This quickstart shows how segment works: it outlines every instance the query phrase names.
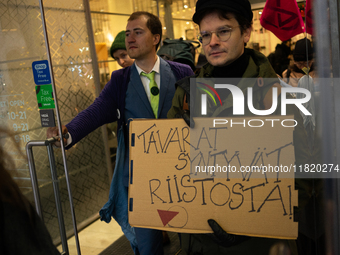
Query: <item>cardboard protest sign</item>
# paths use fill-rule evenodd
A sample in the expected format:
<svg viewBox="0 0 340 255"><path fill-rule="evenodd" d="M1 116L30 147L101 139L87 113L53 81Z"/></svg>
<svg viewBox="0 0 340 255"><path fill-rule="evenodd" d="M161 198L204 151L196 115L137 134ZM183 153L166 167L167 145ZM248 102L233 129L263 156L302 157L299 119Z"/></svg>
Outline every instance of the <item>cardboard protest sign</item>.
<svg viewBox="0 0 340 255"><path fill-rule="evenodd" d="M160 229L171 231L191 233L207 233L212 232L207 222L208 219L214 219L229 233L253 236L293 239L297 237L298 225L293 218L293 209L297 204L297 192L294 188L294 165L293 128L279 116L273 121L269 121L264 118L241 118L225 119L217 121L211 118L195 119L195 128L190 129L182 119L164 120L135 120L130 123L130 177L129 200L129 221L132 226Z"/></svg>

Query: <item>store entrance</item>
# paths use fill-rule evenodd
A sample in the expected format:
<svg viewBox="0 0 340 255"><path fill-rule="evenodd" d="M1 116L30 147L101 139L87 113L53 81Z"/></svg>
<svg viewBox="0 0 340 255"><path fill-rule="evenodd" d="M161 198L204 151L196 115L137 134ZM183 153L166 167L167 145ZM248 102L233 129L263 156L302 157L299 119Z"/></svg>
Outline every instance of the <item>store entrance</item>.
<svg viewBox="0 0 340 255"><path fill-rule="evenodd" d="M22 192L34 203L34 198L25 147L28 142L45 140L47 127L43 125L39 105L36 86L41 86L35 83L32 64L38 61L48 61L52 68L51 79L53 79L56 93L52 94L56 105L47 109L54 111L54 122L65 125L81 111L89 106L98 94L99 88L99 79L95 80L92 56L95 49L88 39L91 35L85 24L92 21L86 18L87 10L82 2L70 1L57 2L51 1L44 1L45 19L41 19L40 1L31 1L29 5L25 1L18 3L11 1L2 4L0 20L2 49L0 55L0 126L13 134L15 140L12 142L9 135L1 138L1 143L15 162L15 169L10 169ZM98 212L107 201L111 174L112 170L104 132L101 128L93 132L71 149L63 153L60 148L54 148L55 165L59 184L61 202L67 236L73 235L72 215L68 192L67 175L65 171L65 162L68 170L69 183L72 188L73 205L78 227L84 226L98 218ZM39 146L32 149L33 153L42 210L44 221L55 243L60 243L60 238L52 179L46 146ZM46 45L45 31L50 39ZM56 118L58 110L60 119ZM42 25L44 21L46 29ZM19 151L15 150L18 145Z"/></svg>

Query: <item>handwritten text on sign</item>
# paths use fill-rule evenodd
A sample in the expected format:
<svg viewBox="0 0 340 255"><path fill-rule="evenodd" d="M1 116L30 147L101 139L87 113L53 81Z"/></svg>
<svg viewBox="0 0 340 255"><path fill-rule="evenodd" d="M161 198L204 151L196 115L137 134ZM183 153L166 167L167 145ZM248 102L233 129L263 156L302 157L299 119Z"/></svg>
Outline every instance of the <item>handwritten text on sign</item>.
<svg viewBox="0 0 340 255"><path fill-rule="evenodd" d="M155 120L133 121L130 126L131 142L130 150L131 176L129 193L130 201L129 221L131 225L161 229L170 228L174 231L183 232L198 232L205 233L211 231L206 219L214 218L224 229L231 233L259 236L269 236L283 238L295 238L297 234L297 224L293 220L293 207L297 205L297 193L294 189L293 173L282 171L288 166L294 162L292 139L292 130L246 129L214 128L208 118L203 119L195 119L195 128L190 130L182 120Z"/></svg>

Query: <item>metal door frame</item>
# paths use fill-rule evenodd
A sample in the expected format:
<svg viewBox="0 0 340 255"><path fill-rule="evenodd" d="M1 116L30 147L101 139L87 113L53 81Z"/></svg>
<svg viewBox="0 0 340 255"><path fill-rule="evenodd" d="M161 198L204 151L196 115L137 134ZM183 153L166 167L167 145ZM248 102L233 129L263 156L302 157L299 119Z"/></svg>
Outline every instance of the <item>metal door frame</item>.
<svg viewBox="0 0 340 255"><path fill-rule="evenodd" d="M96 56L94 37L93 33L92 24L89 1L87 0L83 0L84 5L85 17L87 28L88 36L93 68L93 77L95 85L96 91L96 96L98 96L100 92L100 82L98 66L97 55ZM54 97L56 118L57 120L57 125L60 135L62 132L62 127L58 102L57 93L55 85L54 75L52 66L52 62L47 31L46 24L43 2L43 0L39 0L39 4L40 8L42 24L44 35L47 54L48 66L51 76L51 83ZM65 145L63 139L60 139L63 162L68 193L70 204L70 209L72 218L74 234L77 250L77 254L81 255L78 233L74 208L71 185L70 182L66 156L65 149ZM108 139L108 135L105 126L101 128L105 150L107 166L107 169L109 177L112 176L112 169L110 157L109 153Z"/></svg>
<svg viewBox="0 0 340 255"><path fill-rule="evenodd" d="M317 71L320 78L320 85L322 124L322 139L323 163L339 164L340 158L340 132L339 128L340 122L340 116L336 114L336 109L340 108L340 89L339 84L330 84L330 82L325 82L327 78L340 78L340 72L339 67L340 63L339 59L339 7L336 0L330 0L326 1L320 0L315 0L313 9L314 13L314 21L317 41L316 48ZM339 217L340 209L339 205L340 189L340 180L335 176L329 179L324 179L325 197L324 195L325 216L326 246L327 254L339 254L340 250L339 239L340 222Z"/></svg>

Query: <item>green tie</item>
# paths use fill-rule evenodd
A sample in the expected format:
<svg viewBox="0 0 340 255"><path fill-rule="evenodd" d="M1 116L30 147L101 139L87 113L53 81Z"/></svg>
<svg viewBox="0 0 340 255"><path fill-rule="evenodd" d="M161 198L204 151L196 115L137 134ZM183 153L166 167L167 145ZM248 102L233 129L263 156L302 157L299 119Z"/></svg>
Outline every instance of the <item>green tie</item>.
<svg viewBox="0 0 340 255"><path fill-rule="evenodd" d="M158 119L157 112L158 114L159 96L159 90L154 78L155 74L155 71L151 71L153 72L146 74L145 72L141 72L141 75L147 77L150 81L149 85L150 91L150 96L151 106L153 110L156 119L157 117Z"/></svg>

